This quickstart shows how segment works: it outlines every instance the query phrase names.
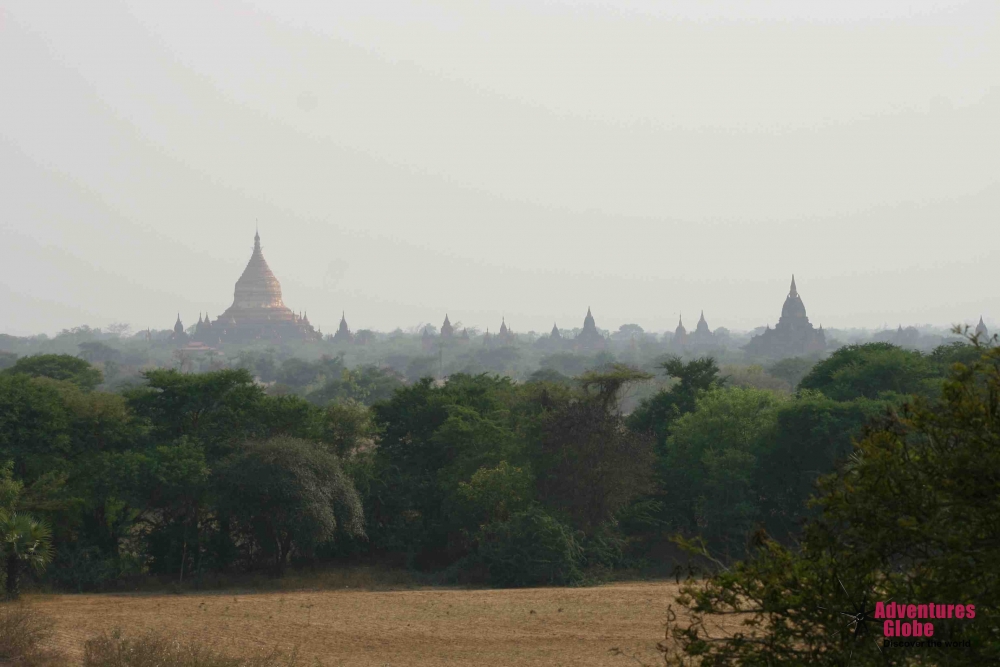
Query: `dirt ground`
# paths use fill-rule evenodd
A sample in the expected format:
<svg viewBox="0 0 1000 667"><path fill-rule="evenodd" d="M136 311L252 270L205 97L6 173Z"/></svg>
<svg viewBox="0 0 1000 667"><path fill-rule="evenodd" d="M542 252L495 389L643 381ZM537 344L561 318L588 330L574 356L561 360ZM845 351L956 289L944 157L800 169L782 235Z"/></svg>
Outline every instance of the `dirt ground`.
<svg viewBox="0 0 1000 667"><path fill-rule="evenodd" d="M615 648L650 665L659 664L655 645L662 637L666 610L678 590L674 583L617 583L598 587L491 590L423 589L390 591L346 590L162 594L30 595L29 602L56 621L56 643L69 656L79 661L85 639L116 626L129 630L159 629L182 637L194 637L238 651L253 647L297 648L303 665L392 667L434 665L548 666L557 665L636 665L632 659L612 654Z"/></svg>

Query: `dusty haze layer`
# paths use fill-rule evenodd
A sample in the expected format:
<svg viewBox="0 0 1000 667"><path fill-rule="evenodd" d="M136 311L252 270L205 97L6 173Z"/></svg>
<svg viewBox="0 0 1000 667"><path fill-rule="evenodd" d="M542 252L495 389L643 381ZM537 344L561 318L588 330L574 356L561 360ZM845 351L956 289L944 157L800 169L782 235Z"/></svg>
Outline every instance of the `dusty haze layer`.
<svg viewBox="0 0 1000 667"><path fill-rule="evenodd" d="M589 305L604 328L635 321L650 331L672 328L680 311L694 321L702 308L712 325L746 329L776 321L793 271L813 323L837 327L966 322L1000 320L996 283L1000 252L1000 3L990 2L679 2L548 2L208 3L0 2L0 331L18 335L127 320L135 327L168 328L179 310L188 325L204 310L217 317L232 301L232 288L250 255L255 220L259 220L265 256L283 286L285 304L331 332L344 309L353 328L391 329L444 318L494 329L503 315L516 331L579 325Z"/></svg>

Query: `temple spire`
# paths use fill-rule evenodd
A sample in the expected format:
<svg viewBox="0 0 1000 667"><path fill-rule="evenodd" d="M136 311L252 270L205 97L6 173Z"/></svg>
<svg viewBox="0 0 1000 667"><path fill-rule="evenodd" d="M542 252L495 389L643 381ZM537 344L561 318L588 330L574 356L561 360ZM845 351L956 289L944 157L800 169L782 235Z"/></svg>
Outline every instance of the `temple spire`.
<svg viewBox="0 0 1000 667"><path fill-rule="evenodd" d="M981 315L979 322L975 328L975 332L979 337L984 339L989 338L989 333L988 329L985 324Z"/></svg>
<svg viewBox="0 0 1000 667"><path fill-rule="evenodd" d="M346 311L342 311L342 317L337 331L334 335L333 340L337 342L346 341L350 341L353 337L346 321Z"/></svg>
<svg viewBox="0 0 1000 667"><path fill-rule="evenodd" d="M797 297L797 291L795 282L794 273L792 276L789 295L791 297Z"/></svg>

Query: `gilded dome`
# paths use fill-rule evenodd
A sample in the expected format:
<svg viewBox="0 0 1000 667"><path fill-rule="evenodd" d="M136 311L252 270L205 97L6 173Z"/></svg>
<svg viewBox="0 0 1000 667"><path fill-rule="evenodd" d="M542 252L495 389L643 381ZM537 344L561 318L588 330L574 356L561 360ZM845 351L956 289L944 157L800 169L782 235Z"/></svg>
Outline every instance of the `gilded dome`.
<svg viewBox="0 0 1000 667"><path fill-rule="evenodd" d="M236 283L235 287L233 308L240 309L275 308L284 308L280 284L268 266L262 254L259 234L255 234L253 253L243 273Z"/></svg>

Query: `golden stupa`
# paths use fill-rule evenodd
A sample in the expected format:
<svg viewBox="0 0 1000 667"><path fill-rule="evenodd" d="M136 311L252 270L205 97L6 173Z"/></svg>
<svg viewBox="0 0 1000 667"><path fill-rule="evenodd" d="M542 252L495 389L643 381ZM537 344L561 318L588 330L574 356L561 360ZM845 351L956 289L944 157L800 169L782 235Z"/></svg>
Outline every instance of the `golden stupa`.
<svg viewBox="0 0 1000 667"><path fill-rule="evenodd" d="M258 231L255 235L252 255L245 269L235 285L233 304L213 322L208 318L198 324L194 338L203 342L248 343L259 340L277 343L288 341L319 340L322 336L309 323L307 315L298 315L283 304L280 284L263 257Z"/></svg>

